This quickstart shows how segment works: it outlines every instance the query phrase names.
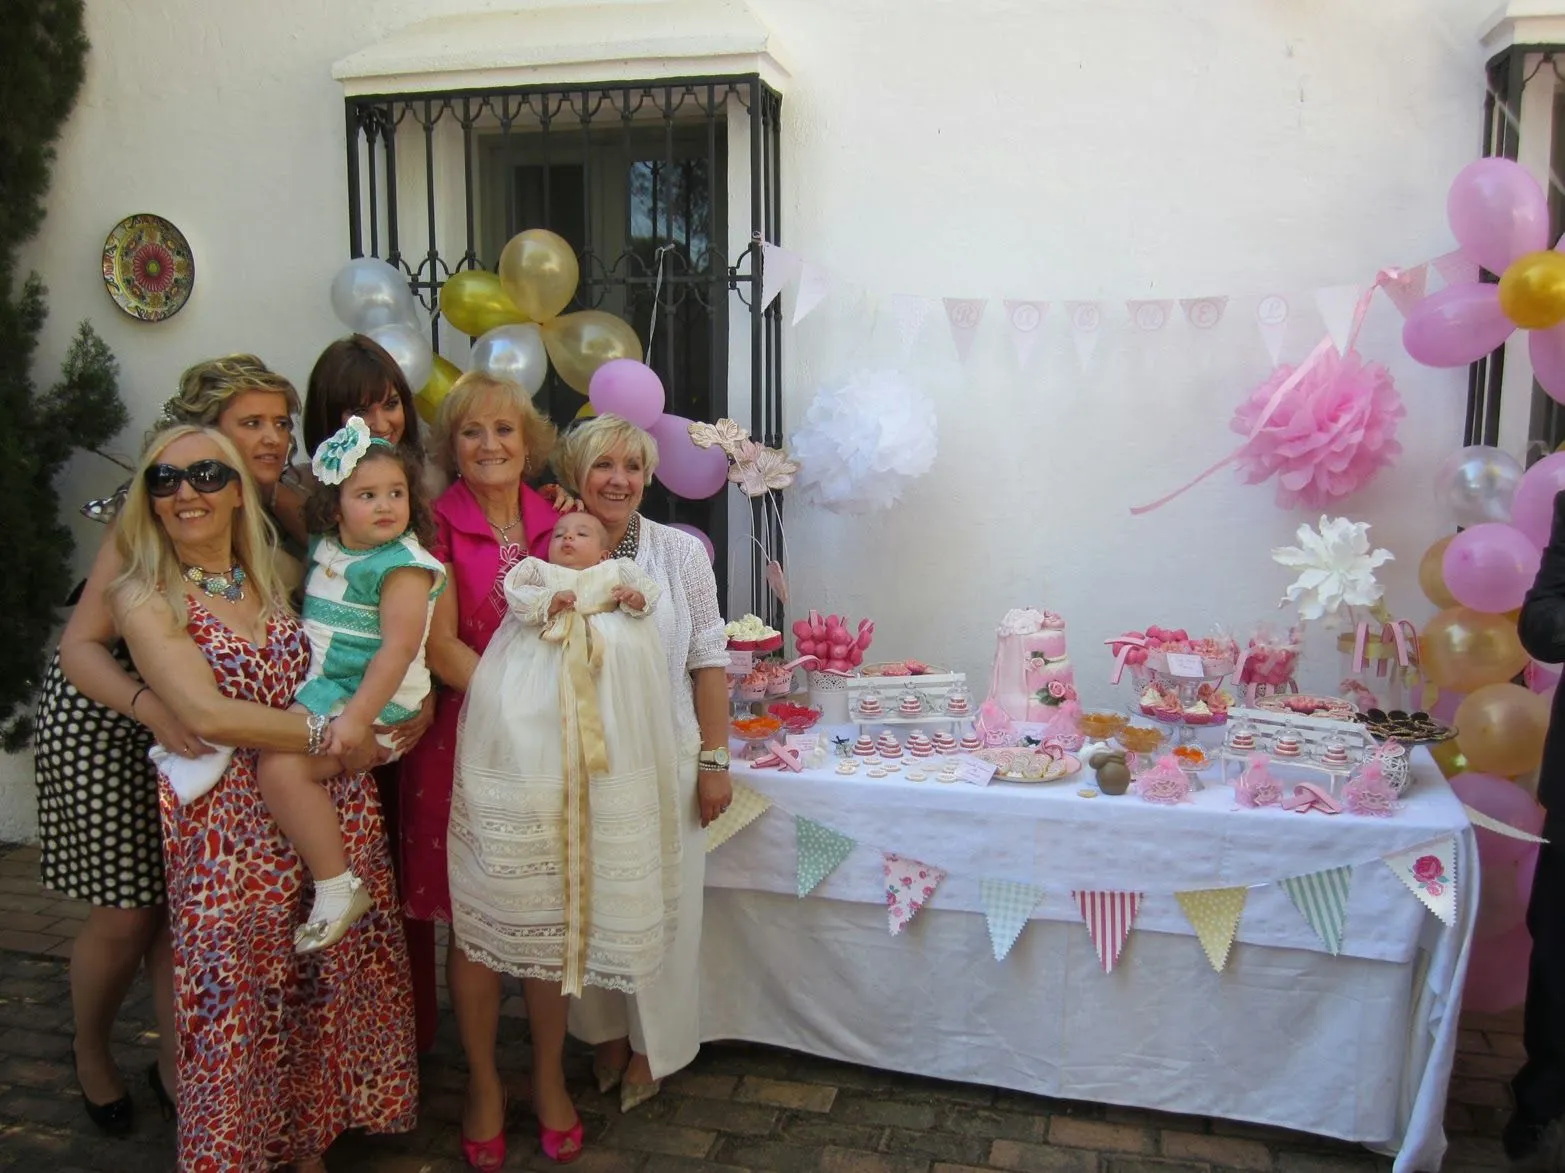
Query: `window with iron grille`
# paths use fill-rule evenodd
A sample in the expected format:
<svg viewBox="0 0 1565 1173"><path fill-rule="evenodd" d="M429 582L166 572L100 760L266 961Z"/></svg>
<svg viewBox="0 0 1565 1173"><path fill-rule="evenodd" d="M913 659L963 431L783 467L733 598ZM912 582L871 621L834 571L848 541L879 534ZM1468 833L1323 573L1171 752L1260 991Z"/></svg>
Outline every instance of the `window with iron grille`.
<svg viewBox="0 0 1565 1173"><path fill-rule="evenodd" d="M495 269L504 243L522 229L545 227L569 240L578 253L582 280L567 310L604 309L633 325L668 392L668 411L694 419L737 418L763 443L782 444L780 310L761 305L761 241L780 241L779 94L756 75L603 84L352 96L346 102L350 255L377 255L403 270L428 317L433 346L462 365L468 342L438 315L440 288L453 272L473 268ZM759 549L748 537L776 524L774 517L726 492L705 501L680 500L655 483L649 486L643 511L655 520L693 524L715 543L719 594L727 610L750 609L779 626L781 606L765 592ZM586 400L552 374L535 400L549 418L566 425L582 410Z"/></svg>

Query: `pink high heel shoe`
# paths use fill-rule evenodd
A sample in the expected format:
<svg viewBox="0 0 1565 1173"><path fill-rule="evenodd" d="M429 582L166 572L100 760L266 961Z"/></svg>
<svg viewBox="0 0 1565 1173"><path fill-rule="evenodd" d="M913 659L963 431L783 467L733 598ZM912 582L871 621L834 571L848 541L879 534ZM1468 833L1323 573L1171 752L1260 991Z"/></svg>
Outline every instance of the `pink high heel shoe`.
<svg viewBox="0 0 1565 1173"><path fill-rule="evenodd" d="M557 1164L567 1164L575 1161L581 1154L583 1147L583 1124L579 1118L569 1130L553 1130L539 1123L539 1143L544 1155Z"/></svg>
<svg viewBox="0 0 1565 1173"><path fill-rule="evenodd" d="M509 1095L508 1090L503 1098L502 1123L499 1131L495 1136L483 1141L473 1141L463 1135L461 1139L461 1149L464 1160L469 1167L485 1172L499 1169L505 1164L507 1149L505 1134L505 1120L508 1113Z"/></svg>

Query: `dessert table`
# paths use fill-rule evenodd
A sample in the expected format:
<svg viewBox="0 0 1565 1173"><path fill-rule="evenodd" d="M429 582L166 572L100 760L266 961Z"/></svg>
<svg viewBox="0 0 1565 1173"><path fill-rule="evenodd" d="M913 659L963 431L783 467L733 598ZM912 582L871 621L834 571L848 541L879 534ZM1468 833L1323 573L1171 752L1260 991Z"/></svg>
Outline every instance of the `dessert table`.
<svg viewBox="0 0 1565 1173"><path fill-rule="evenodd" d="M1179 806L1154 805L1132 795L1083 797L1091 771L1050 785L995 782L986 787L836 773L833 763L797 774L735 766L734 777L772 800L771 809L708 856L702 953L702 1037L760 1042L880 1068L1049 1095L1263 1123L1356 1141L1395 1156L1396 1173L1437 1169L1445 1147L1442 1119L1479 889L1473 829L1433 762L1422 749L1413 755L1414 784L1390 819L1238 808L1228 786L1208 786ZM1457 919L1450 929L1429 911L1380 857L1454 836ZM1331 955L1277 881L1344 865L1353 867L1341 953ZM1249 890L1224 971L1215 973L1173 893L1238 886ZM1076 890L1144 892L1132 933L1113 972L1105 974L1072 894ZM994 959L980 896L983 878L1041 886L1045 895L1005 961ZM900 936L888 933L882 850L932 864L949 874ZM818 821L856 841L851 854L806 899L796 896L795 815Z"/></svg>

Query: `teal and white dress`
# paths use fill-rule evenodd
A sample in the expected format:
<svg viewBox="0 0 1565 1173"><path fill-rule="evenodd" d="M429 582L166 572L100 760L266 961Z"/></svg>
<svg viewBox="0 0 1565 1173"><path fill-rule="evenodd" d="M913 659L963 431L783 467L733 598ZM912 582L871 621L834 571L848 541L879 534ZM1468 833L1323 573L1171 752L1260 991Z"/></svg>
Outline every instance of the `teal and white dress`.
<svg viewBox="0 0 1565 1173"><path fill-rule="evenodd" d="M433 574L425 623L425 638L436 598L445 585L445 567L408 532L398 538L368 550L345 549L334 536L324 535L313 539L301 619L312 650L309 677L296 696L296 702L316 714L336 715L360 687L369 663L381 647L380 598L382 585L388 572L405 567L419 567ZM394 697L384 706L375 723L392 726L415 716L432 686L422 643Z"/></svg>

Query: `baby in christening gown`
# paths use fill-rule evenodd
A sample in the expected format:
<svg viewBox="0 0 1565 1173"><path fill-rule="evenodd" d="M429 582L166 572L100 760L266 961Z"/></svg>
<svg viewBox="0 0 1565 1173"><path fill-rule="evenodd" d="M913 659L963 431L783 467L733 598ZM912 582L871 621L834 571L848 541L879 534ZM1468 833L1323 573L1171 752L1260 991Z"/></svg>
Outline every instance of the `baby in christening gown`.
<svg viewBox="0 0 1565 1173"><path fill-rule="evenodd" d="M466 695L459 733L448 852L455 936L466 955L500 972L562 982L566 994L579 995L585 983L634 992L655 977L674 929L680 874L676 739L664 654L655 625L645 621L658 602L659 588L629 559L610 559L607 533L591 515L573 512L557 520L547 563L528 557L511 569L503 582L509 613L476 667Z"/></svg>

